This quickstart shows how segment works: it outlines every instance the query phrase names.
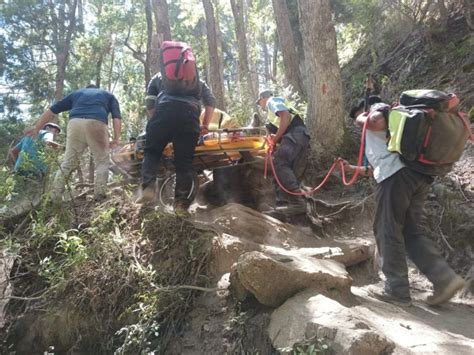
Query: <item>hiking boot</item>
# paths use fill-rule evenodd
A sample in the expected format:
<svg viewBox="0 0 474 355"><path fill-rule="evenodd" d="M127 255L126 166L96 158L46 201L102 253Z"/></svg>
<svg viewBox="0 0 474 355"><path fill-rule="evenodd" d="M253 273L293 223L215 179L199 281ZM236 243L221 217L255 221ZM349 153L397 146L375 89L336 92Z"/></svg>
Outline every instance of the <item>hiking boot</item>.
<svg viewBox="0 0 474 355"><path fill-rule="evenodd" d="M303 214L306 214L307 210L307 206L306 201L302 196L292 196L289 200L288 204L284 206L279 207L275 208L281 213L282 213L287 216L291 216Z"/></svg>
<svg viewBox="0 0 474 355"><path fill-rule="evenodd" d="M441 288L434 286L434 290L433 295L427 297L426 302L429 305L435 306L444 303L448 301L459 291L466 286L466 281L459 276L455 276L447 285Z"/></svg>
<svg viewBox="0 0 474 355"><path fill-rule="evenodd" d="M381 301L401 306L410 306L411 304L411 297L400 297L391 293L384 289L373 285L367 288L368 294L373 297Z"/></svg>
<svg viewBox="0 0 474 355"><path fill-rule="evenodd" d="M180 201L176 201L174 207L175 214L180 217L185 218L190 216L191 215L189 211L190 204L188 202Z"/></svg>
<svg viewBox="0 0 474 355"><path fill-rule="evenodd" d="M140 194L137 200L136 201L137 204L145 204L150 202L154 200L155 196L155 186L154 184L150 184L145 187L144 188L143 184L140 190Z"/></svg>

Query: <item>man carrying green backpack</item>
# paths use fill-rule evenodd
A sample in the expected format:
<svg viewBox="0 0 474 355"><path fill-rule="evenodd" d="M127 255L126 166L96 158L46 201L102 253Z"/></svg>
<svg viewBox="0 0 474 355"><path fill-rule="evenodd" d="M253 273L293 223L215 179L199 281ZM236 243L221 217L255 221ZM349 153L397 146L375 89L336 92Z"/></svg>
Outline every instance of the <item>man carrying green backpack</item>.
<svg viewBox="0 0 474 355"><path fill-rule="evenodd" d="M423 218L423 207L435 176L446 174L460 157L469 134L467 124L456 110L457 98L436 90L418 90L404 92L400 99L400 105L392 108L388 105L382 103L373 105L369 113L360 114L355 121L360 126L367 124L365 153L371 166L368 172L366 167L351 166L347 162L345 171L361 170L364 175L373 175L377 182L376 193L376 210L374 224L374 233L381 258L382 270L386 278L384 289L370 288L368 292L375 297L384 301L406 305L411 303L406 257L405 252L419 269L433 284L434 293L425 300L430 305L437 305L448 301L465 285L465 281L457 275L437 251L433 242L424 236L420 227L420 222Z"/></svg>

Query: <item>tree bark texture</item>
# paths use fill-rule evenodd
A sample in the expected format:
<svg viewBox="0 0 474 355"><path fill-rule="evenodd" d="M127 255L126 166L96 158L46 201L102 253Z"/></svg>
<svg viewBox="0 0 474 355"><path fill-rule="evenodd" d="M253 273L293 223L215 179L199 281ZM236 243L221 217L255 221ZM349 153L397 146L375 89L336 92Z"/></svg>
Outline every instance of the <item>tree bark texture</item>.
<svg viewBox="0 0 474 355"><path fill-rule="evenodd" d="M471 31L474 31L474 24L472 18L472 14L474 10L473 0L463 0L464 12L466 20L466 22L468 26Z"/></svg>
<svg viewBox="0 0 474 355"><path fill-rule="evenodd" d="M145 80L147 84L153 75L160 71L160 51L161 43L166 40L171 40L171 32L169 20L168 6L166 0L146 0L145 4L147 25L147 34L148 38L147 47L147 54L145 66L149 70L145 69ZM153 18L154 16L155 26L153 26Z"/></svg>
<svg viewBox="0 0 474 355"><path fill-rule="evenodd" d="M156 27L156 31L158 38L159 46L164 41L169 41L172 39L169 18L169 14L167 2L166 0L152 0L153 9L155 20Z"/></svg>
<svg viewBox="0 0 474 355"><path fill-rule="evenodd" d="M145 59L144 67L145 73L145 78L146 86L151 79L151 76L155 74L159 70L159 66L157 61L153 57L157 50L156 45L156 40L154 41L153 21L152 0L145 0L145 11L147 34L146 52Z"/></svg>
<svg viewBox="0 0 474 355"><path fill-rule="evenodd" d="M53 40L55 47L55 54L57 70L55 81L55 100L58 101L63 97L65 76L69 55L72 38L76 29L76 13L78 2L78 0L74 0L69 3L68 11L66 11L64 2L59 9L57 17L54 8L51 9L52 17L58 19L57 27L55 28L56 32L53 36Z"/></svg>
<svg viewBox="0 0 474 355"><path fill-rule="evenodd" d="M275 81L278 73L278 59L279 43L278 36L275 32L274 41L273 51L272 62L272 80Z"/></svg>
<svg viewBox="0 0 474 355"><path fill-rule="evenodd" d="M306 122L314 141L320 143L326 152L331 153L337 150L343 141L344 129L344 114L340 68L338 63L336 39L336 34L333 22L329 0L299 0L299 11L307 69L308 81L308 108L306 118Z"/></svg>
<svg viewBox="0 0 474 355"><path fill-rule="evenodd" d="M305 98L306 96L299 65L300 61L294 39L290 21L288 8L285 0L272 0L275 20L285 70L285 77L288 83L298 92L301 97Z"/></svg>
<svg viewBox="0 0 474 355"><path fill-rule="evenodd" d="M211 0L202 0L206 18L206 26L208 49L210 71L209 75L210 85L217 101L217 107L225 111L225 98L223 80L223 70L221 56L220 52L219 52L217 28L213 5L212 6Z"/></svg>
<svg viewBox="0 0 474 355"><path fill-rule="evenodd" d="M264 76L264 83L267 84L270 80L271 75L270 72L270 57L268 47L265 36L262 34L260 37L260 43L262 50L263 56Z"/></svg>
<svg viewBox="0 0 474 355"><path fill-rule="evenodd" d="M235 23L236 36L238 47L238 64L241 92L245 103L248 107L249 113L253 107L253 103L257 95L257 88L253 88L252 79L249 67L249 62L247 41L244 24L243 0L230 0L233 15Z"/></svg>

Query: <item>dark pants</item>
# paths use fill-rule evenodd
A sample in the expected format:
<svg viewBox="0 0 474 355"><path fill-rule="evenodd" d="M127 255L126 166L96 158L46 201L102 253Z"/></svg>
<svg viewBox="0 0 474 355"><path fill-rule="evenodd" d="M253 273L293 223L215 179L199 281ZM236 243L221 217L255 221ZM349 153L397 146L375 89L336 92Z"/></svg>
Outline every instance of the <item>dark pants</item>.
<svg viewBox="0 0 474 355"><path fill-rule="evenodd" d="M294 191L299 191L299 183L297 175L297 170L300 170L299 166L306 163L304 160L309 144L310 137L305 126L298 126L293 128L282 137L280 145L274 155L274 163L277 176L282 184L287 190ZM282 196L287 195L282 193L281 189L277 187L277 199L282 199Z"/></svg>
<svg viewBox="0 0 474 355"><path fill-rule="evenodd" d="M174 151L174 162L176 174L175 201L190 203L189 197L194 174L192 163L194 155L194 151L200 134L199 115L200 113L198 109L181 102L158 104L155 114L148 123L146 129L146 142L144 151L145 153L142 169L142 186L145 188L155 183L162 154L164 149L168 143L172 142Z"/></svg>
<svg viewBox="0 0 474 355"><path fill-rule="evenodd" d="M429 176L418 173L408 168L404 168L377 185L376 196L376 211L374 225L374 233L382 260L382 270L386 277L385 287L388 292L403 298L409 297L409 290L408 271L405 252L425 276L432 282L435 287L443 287L456 275L438 252L433 242L423 235L420 226L423 220L423 207L433 179Z"/></svg>

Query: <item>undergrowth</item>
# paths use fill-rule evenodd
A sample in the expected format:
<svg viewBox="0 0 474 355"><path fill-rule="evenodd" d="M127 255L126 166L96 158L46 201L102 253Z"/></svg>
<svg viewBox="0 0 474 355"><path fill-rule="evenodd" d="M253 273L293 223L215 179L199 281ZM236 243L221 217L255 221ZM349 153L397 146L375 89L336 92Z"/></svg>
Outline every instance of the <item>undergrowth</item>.
<svg viewBox="0 0 474 355"><path fill-rule="evenodd" d="M3 340L9 350L45 351L51 345L58 351L79 351L93 353L142 354L164 352L169 339L178 333L183 319L192 305L197 291L177 285L206 286L211 235L196 229L191 223L176 216L156 211L138 211L138 207L131 202L130 192L123 190L100 205L86 199L55 205L49 202L26 217L27 221L21 231L4 230L3 248L15 256L16 261L11 278L14 299L10 301L9 311L10 321L8 332ZM30 338L35 338L35 343L27 344ZM21 315L27 316L23 322Z"/></svg>

